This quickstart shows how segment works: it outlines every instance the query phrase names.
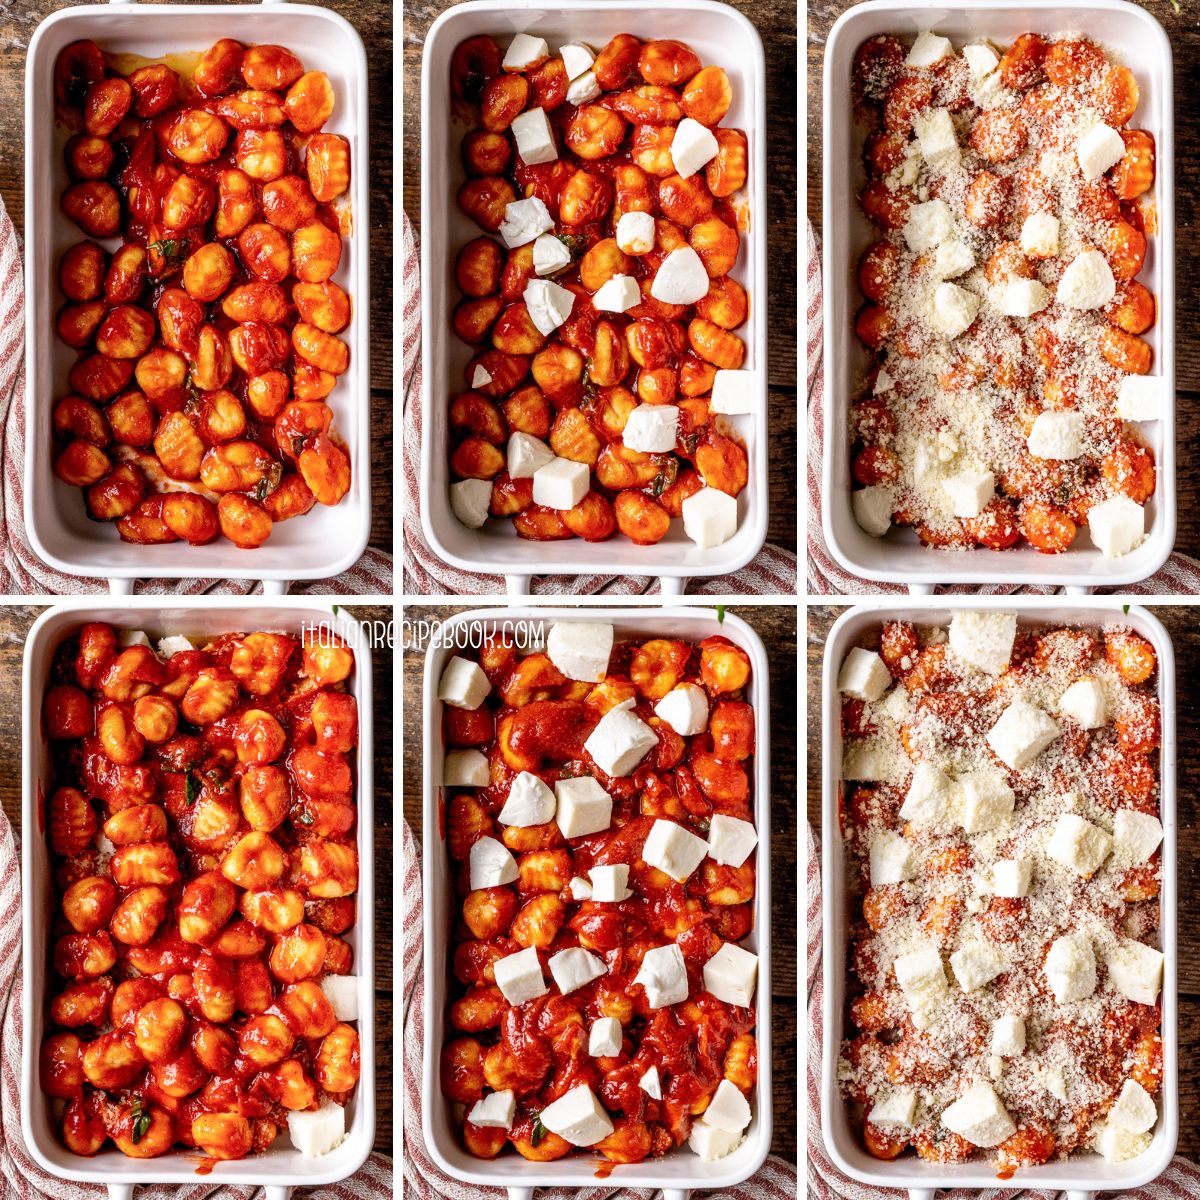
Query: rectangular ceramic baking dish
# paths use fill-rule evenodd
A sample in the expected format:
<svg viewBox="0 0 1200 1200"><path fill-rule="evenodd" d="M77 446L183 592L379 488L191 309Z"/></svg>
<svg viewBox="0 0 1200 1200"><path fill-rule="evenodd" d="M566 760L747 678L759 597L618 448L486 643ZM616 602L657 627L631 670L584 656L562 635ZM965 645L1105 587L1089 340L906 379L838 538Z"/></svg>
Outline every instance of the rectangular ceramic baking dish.
<svg viewBox="0 0 1200 1200"><path fill-rule="evenodd" d="M288 580L332 578L355 564L367 543L370 526L369 234L367 67L364 46L351 24L321 6L266 0L260 4L136 4L128 0L64 8L44 19L30 42L26 67L25 283L27 287L25 521L34 550L50 566L72 575L109 578L115 591L130 591L135 578L257 578L272 592L285 592ZM221 36L247 43L279 43L294 51L309 69L323 70L335 88L335 110L325 129L348 138L351 151L350 209L354 223L334 279L350 294L355 318L343 335L350 345L350 365L328 400L351 462L352 488L336 507L317 505L306 516L276 525L268 542L254 551L241 550L223 538L202 547L179 543L144 547L121 542L114 525L89 520L80 491L59 481L51 469L52 415L55 400L67 394L66 376L76 355L57 338L54 317L61 303L55 272L61 253L85 235L61 212L59 199L68 182L62 154L67 135L54 122L53 77L57 53L74 40L93 39L104 49L157 57L166 53L202 52Z"/></svg>
<svg viewBox="0 0 1200 1200"><path fill-rule="evenodd" d="M186 599L166 605L134 597L122 601L121 607L103 607L87 601L70 602L47 610L33 625L26 640L23 664L22 940L23 1028L21 1075L21 1123L26 1146L38 1165L60 1179L107 1185L111 1200L130 1200L137 1184L247 1185L267 1188L268 1200L286 1200L291 1188L339 1182L356 1172L371 1152L375 1127L373 718L371 652L353 619L307 604L255 604L232 598ZM133 1160L112 1147L89 1159L68 1152L51 1126L51 1103L40 1088L38 1060L43 1031L53 895L50 859L44 833L44 803L50 783L50 752L42 721L43 695L54 652L64 639L87 621L106 622L118 629L143 630L153 639L173 634L205 639L224 632L274 631L298 634L302 628L327 627L353 647L357 664L347 684L359 707L359 741L356 761L359 860L358 921L346 937L353 949L358 989L361 1078L349 1107L346 1139L325 1157L307 1158L291 1147L285 1132L274 1148L260 1156L212 1163L211 1174L198 1175L199 1153L178 1151L153 1159Z"/></svg>
<svg viewBox="0 0 1200 1200"><path fill-rule="evenodd" d="M476 609L449 618L426 654L424 677L424 798L423 819L425 1008L425 1036L422 1087L422 1127L432 1158L447 1174L466 1183L508 1188L510 1200L530 1200L537 1187L663 1188L664 1200L684 1200L692 1188L708 1190L735 1186L757 1171L769 1152L772 1126L770 828L770 765L769 668L765 648L755 631L738 617L700 608L537 608ZM518 642L529 637L530 631L559 621L612 621L618 637L674 637L695 641L720 633L745 650L752 660L752 675L746 699L754 708L756 731L754 791L755 821L759 837L754 929L748 941L759 957L755 1002L759 1065L752 1120L742 1144L729 1157L707 1164L686 1148L639 1164L617 1165L601 1180L595 1159L574 1156L549 1163L531 1163L512 1153L485 1163L464 1151L453 1127L450 1102L441 1093L438 1061L443 1040L451 928L456 907L444 831L442 706L436 694L443 667L460 646L477 647L479 633L507 625Z"/></svg>
<svg viewBox="0 0 1200 1200"><path fill-rule="evenodd" d="M913 585L913 591L928 591L936 584L1002 583L1067 586L1073 589L1134 583L1151 575L1166 561L1175 539L1176 491L1174 386L1175 368L1174 129L1171 47L1161 26L1147 10L1122 0L1030 0L1016 5L999 0L962 0L951 5L922 6L898 0L869 0L849 8L833 26L825 51L823 104L825 117L823 215L825 426L822 521L828 547L842 566L867 580ZM1145 267L1139 277L1157 297L1158 320L1146 336L1154 351L1153 373L1163 379L1163 419L1139 426L1154 451L1158 470L1157 492L1146 507L1147 537L1136 550L1118 559L1105 559L1083 532L1068 552L1050 557L1025 544L1006 551L945 552L921 546L912 530L894 528L880 540L860 529L851 510L849 415L851 394L868 360L854 333L854 317L863 300L854 278L858 259L874 236L856 201L864 181L861 151L866 131L853 120L851 95L853 54L864 40L879 33L911 35L931 27L956 44L982 36L1004 46L1022 32L1058 33L1081 32L1101 43L1134 71L1142 99L1130 125L1151 131L1156 141L1156 182L1148 197L1157 209L1159 233L1149 238Z"/></svg>
<svg viewBox="0 0 1200 1200"><path fill-rule="evenodd" d="M1172 1159L1178 1134L1176 948L1175 664L1172 643L1162 624L1146 608L1103 605L1071 608L1059 604L1013 603L957 598L953 606L857 606L846 611L831 628L826 643L822 684L823 757L822 884L825 1043L822 1049L822 1122L827 1150L840 1169L858 1181L882 1187L907 1189L914 1200L931 1200L934 1190L963 1188L1065 1191L1071 1200L1082 1200L1091 1193L1112 1190L1130 1191L1156 1178ZM1161 860L1160 941L1165 958L1162 997L1163 1080L1159 1120L1147 1152L1130 1162L1113 1165L1094 1152L1019 1170L1010 1179L1002 1179L985 1163L937 1166L910 1155L885 1163L866 1154L851 1132L836 1078L836 1064L842 1039L846 986L847 887L840 824L842 741L837 678L841 662L861 634L885 620L902 620L928 625L944 624L960 609L987 609L1017 612L1020 625L1070 624L1098 629L1111 622L1127 625L1153 643L1158 659L1158 695L1161 711L1160 799L1164 837Z"/></svg>
<svg viewBox="0 0 1200 1200"><path fill-rule="evenodd" d="M767 526L767 272L765 65L761 40L753 25L738 11L714 0L663 0L633 7L620 0L572 0L544 6L534 0L469 0L449 7L432 25L424 43L422 70L422 141L429 151L422 156L422 274L423 438L421 452L422 525L428 542L442 559L462 569L507 575L510 592L525 594L532 573L659 575L666 593L680 593L688 577L730 573L744 567L764 545ZM454 334L450 317L459 294L453 279L457 249L481 232L454 202L464 175L458 147L466 129L452 122L448 81L454 48L468 37L486 33L505 41L523 30L545 37L552 47L580 39L597 50L620 31L644 38L676 38L689 44L705 63L723 67L733 87L733 103L722 125L744 130L749 140L749 176L746 190L749 231L743 233L738 263L731 275L750 293L749 324L738 331L747 344L745 369L757 371L756 412L727 419L745 443L749 457L749 483L739 498L739 528L732 540L704 551L683 534L682 521L673 521L668 535L654 547L637 546L621 537L594 544L577 539L539 544L519 538L507 520L472 531L456 520L449 503L448 414L450 398L465 389L464 371L472 353Z"/></svg>

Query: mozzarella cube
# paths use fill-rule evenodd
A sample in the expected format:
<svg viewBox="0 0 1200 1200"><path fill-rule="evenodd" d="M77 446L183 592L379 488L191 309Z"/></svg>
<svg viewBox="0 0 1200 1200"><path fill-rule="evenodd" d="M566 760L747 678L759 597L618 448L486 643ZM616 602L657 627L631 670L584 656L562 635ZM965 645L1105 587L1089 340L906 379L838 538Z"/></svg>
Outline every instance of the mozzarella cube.
<svg viewBox="0 0 1200 1200"><path fill-rule="evenodd" d="M941 1124L977 1147L995 1147L1016 1133L1016 1127L991 1085L983 1080L974 1084L956 1101L941 1113Z"/></svg>
<svg viewBox="0 0 1200 1200"><path fill-rule="evenodd" d="M950 815L954 787L949 777L932 763L923 762L916 765L905 800L901 807L900 815L919 824L932 824L946 821Z"/></svg>
<svg viewBox="0 0 1200 1200"><path fill-rule="evenodd" d="M974 991L993 979L1007 968L1006 960L985 943L980 942L964 945L950 955L950 963L960 987L964 993Z"/></svg>
<svg viewBox="0 0 1200 1200"><path fill-rule="evenodd" d="M1080 457L1084 449L1084 415L1077 410L1061 411L1044 411L1037 416L1027 440L1029 452L1038 458L1053 460L1070 460Z"/></svg>
<svg viewBox="0 0 1200 1200"><path fill-rule="evenodd" d="M540 277L552 275L570 266L572 261L571 253L565 244L557 237L549 233L543 233L535 239L533 246L533 264L535 274Z"/></svg>
<svg viewBox="0 0 1200 1200"><path fill-rule="evenodd" d="M1047 981L1058 1003L1062 1004L1087 999L1095 990L1097 980L1095 955L1090 941L1083 933L1060 936L1052 944L1047 954L1044 965Z"/></svg>
<svg viewBox="0 0 1200 1200"><path fill-rule="evenodd" d="M932 1021L938 1005L944 1001L948 994L948 986L940 953L934 945L928 945L898 956L893 963L894 974L909 1006L914 1025L918 1029L926 1029Z"/></svg>
<svg viewBox="0 0 1200 1200"><path fill-rule="evenodd" d="M1087 730L1099 728L1106 724L1108 719L1107 702L1103 686L1098 679L1089 676L1070 685L1058 700L1058 710L1078 722L1081 727Z"/></svg>
<svg viewBox="0 0 1200 1200"><path fill-rule="evenodd" d="M668 304L688 305L696 303L707 294L710 284L709 276L699 255L689 246L680 246L670 252L654 275L650 293L653 298Z"/></svg>
<svg viewBox="0 0 1200 1200"><path fill-rule="evenodd" d="M623 274L615 274L598 288L592 298L593 309L600 311L622 313L640 303L642 296L636 280L631 276Z"/></svg>
<svg viewBox="0 0 1200 1200"><path fill-rule="evenodd" d="M1149 1149L1152 1143L1152 1136L1147 1132L1135 1133L1109 1120L1101 1126L1095 1137L1095 1148L1108 1162L1117 1163L1128 1161L1139 1156Z"/></svg>
<svg viewBox="0 0 1200 1200"><path fill-rule="evenodd" d="M591 1146L613 1133L613 1123L587 1084L579 1084L555 1101L543 1108L540 1114L541 1124L548 1130L556 1134L572 1145L582 1147Z"/></svg>
<svg viewBox="0 0 1200 1200"><path fill-rule="evenodd" d="M545 442L525 432L518 431L511 434L507 446L507 471L511 478L532 478L537 471L555 458L554 453Z"/></svg>
<svg viewBox="0 0 1200 1200"><path fill-rule="evenodd" d="M1106 958L1110 982L1118 992L1134 1002L1150 1006L1155 1004L1162 984L1164 956L1159 950L1132 939L1120 939L1118 945Z"/></svg>
<svg viewBox="0 0 1200 1200"><path fill-rule="evenodd" d="M492 376L488 370L481 364L476 364L472 376L471 384L472 388L478 388L484 386L492 381Z"/></svg>
<svg viewBox="0 0 1200 1200"><path fill-rule="evenodd" d="M747 414L754 410L755 375L754 371L718 369L715 376L710 399L710 410L715 413L723 413L729 415Z"/></svg>
<svg viewBox="0 0 1200 1200"><path fill-rule="evenodd" d="M1109 262L1099 250L1087 250L1080 254L1068 265L1059 281L1056 292L1058 302L1072 308L1090 310L1102 307L1110 302L1115 294L1116 286Z"/></svg>
<svg viewBox="0 0 1200 1200"><path fill-rule="evenodd" d="M486 787L490 781L490 769L487 757L482 752L472 749L449 751L445 756L443 767L443 785L458 787Z"/></svg>
<svg viewBox="0 0 1200 1200"><path fill-rule="evenodd" d="M570 317L576 294L547 279L530 279L523 292L523 299L532 322L543 335L550 335Z"/></svg>
<svg viewBox="0 0 1200 1200"><path fill-rule="evenodd" d="M956 168L960 162L960 149L949 110L942 108L929 108L916 116L913 123L923 158L935 169L945 172Z"/></svg>
<svg viewBox="0 0 1200 1200"><path fill-rule="evenodd" d="M569 840L607 830L611 825L612 798L596 779L589 776L563 779L556 782L554 788L557 810L555 819L563 836Z"/></svg>
<svg viewBox="0 0 1200 1200"><path fill-rule="evenodd" d="M685 534L702 549L711 549L728 541L736 534L738 521L737 502L735 498L718 489L707 486L683 500L682 511Z"/></svg>
<svg viewBox="0 0 1200 1200"><path fill-rule="evenodd" d="M1148 861L1163 840L1164 832L1160 820L1155 816L1130 809L1117 809L1114 819L1113 840L1113 851L1115 860L1123 865L1137 865Z"/></svg>
<svg viewBox="0 0 1200 1200"><path fill-rule="evenodd" d="M1060 234L1060 222L1058 217L1048 212L1037 212L1029 215L1023 220L1020 237L1020 245L1025 255L1038 259L1044 259L1056 256L1059 252Z"/></svg>
<svg viewBox="0 0 1200 1200"><path fill-rule="evenodd" d="M967 62L973 81L978 82L984 79L995 71L999 65L999 59L995 51L987 44L972 44L963 47L962 56Z"/></svg>
<svg viewBox="0 0 1200 1200"><path fill-rule="evenodd" d="M502 886L516 881L518 874L517 862L507 848L495 838L483 837L472 844L469 854L469 871L471 890Z"/></svg>
<svg viewBox="0 0 1200 1200"><path fill-rule="evenodd" d="M1125 144L1119 132L1102 122L1094 126L1076 143L1076 157L1080 168L1087 181L1094 181L1116 164L1125 156Z"/></svg>
<svg viewBox="0 0 1200 1200"><path fill-rule="evenodd" d="M1022 898L1028 895L1032 880L1033 864L1032 859L1016 859L998 860L993 865L991 875L992 891L997 897Z"/></svg>
<svg viewBox="0 0 1200 1200"><path fill-rule="evenodd" d="M962 813L961 823L965 833L975 834L1000 828L1007 824L1014 810L1015 794L999 771L985 766L965 776L961 781Z"/></svg>
<svg viewBox="0 0 1200 1200"><path fill-rule="evenodd" d="M606 775L617 778L631 774L645 755L659 743L654 731L633 713L623 708L612 708L602 717L585 743L585 750Z"/></svg>
<svg viewBox="0 0 1200 1200"><path fill-rule="evenodd" d="M181 635L170 635L159 640L156 647L157 656L165 661L173 657L176 653L189 652L196 649L191 640Z"/></svg>
<svg viewBox="0 0 1200 1200"><path fill-rule="evenodd" d="M593 866L589 872L592 888L591 898L594 902L609 903L619 903L629 898L633 893L627 886L629 870L628 864L620 864Z"/></svg>
<svg viewBox="0 0 1200 1200"><path fill-rule="evenodd" d="M1105 557L1113 558L1121 556L1131 551L1143 540L1145 524L1145 510L1126 495L1117 495L1094 506L1088 511L1088 522L1089 534L1093 543Z"/></svg>
<svg viewBox="0 0 1200 1200"><path fill-rule="evenodd" d="M674 449L678 433L679 410L674 404L639 404L629 415L622 436L624 445L629 449L648 454L665 453Z"/></svg>
<svg viewBox="0 0 1200 1200"><path fill-rule="evenodd" d="M869 1111L867 1119L872 1126L881 1127L895 1126L906 1128L912 1128L916 1110L916 1092L909 1089L893 1090L884 1100L876 1100Z"/></svg>
<svg viewBox="0 0 1200 1200"><path fill-rule="evenodd" d="M560 47L559 52L568 80L572 81L591 69L595 60L595 54L585 43L569 43Z"/></svg>
<svg viewBox="0 0 1200 1200"><path fill-rule="evenodd" d="M935 271L942 279L953 279L973 269L975 265L974 254L968 245L962 240L955 238L941 243L937 248L935 258Z"/></svg>
<svg viewBox="0 0 1200 1200"><path fill-rule="evenodd" d="M688 982L686 968L681 950L675 943L653 948L647 951L634 981L645 989L648 1005L652 1010L682 1002L688 998Z"/></svg>
<svg viewBox="0 0 1200 1200"><path fill-rule="evenodd" d="M976 316L980 305L980 296L951 282L944 282L937 285L934 295L933 324L935 329L949 339L954 339L970 327Z"/></svg>
<svg viewBox="0 0 1200 1200"><path fill-rule="evenodd" d="M570 82L567 89L567 100L571 105L580 106L593 102L603 94L594 72L589 70Z"/></svg>
<svg viewBox="0 0 1200 1200"><path fill-rule="evenodd" d="M949 501L952 514L961 518L977 517L994 497L994 477L990 471L968 467L946 478L943 483L943 489Z"/></svg>
<svg viewBox="0 0 1200 1200"><path fill-rule="evenodd" d="M715 814L711 820L708 843L708 854L717 864L736 867L743 865L758 842L757 830L750 822L722 814Z"/></svg>
<svg viewBox="0 0 1200 1200"><path fill-rule="evenodd" d="M578 902L590 899L592 894L592 889L589 881L579 876L575 876L569 881L568 886L572 899Z"/></svg>
<svg viewBox="0 0 1200 1200"><path fill-rule="evenodd" d="M739 1133L749 1125L752 1115L748 1102L738 1087L728 1079L722 1079L708 1106L701 1117L702 1122L728 1132Z"/></svg>
<svg viewBox="0 0 1200 1200"><path fill-rule="evenodd" d="M554 221L542 200L536 197L530 197L508 203L505 208L505 215L499 229L502 238L509 249L514 249L533 241L541 235L553 229Z"/></svg>
<svg viewBox="0 0 1200 1200"><path fill-rule="evenodd" d="M510 124L510 129L516 141L516 147L521 159L527 164L539 164L556 160L558 155L552 130L544 108L534 107L517 115Z"/></svg>
<svg viewBox="0 0 1200 1200"><path fill-rule="evenodd" d="M657 1067L652 1065L639 1079L638 1084L640 1089L647 1093L652 1098L656 1100L662 1100L661 1082Z"/></svg>
<svg viewBox="0 0 1200 1200"><path fill-rule="evenodd" d="M1132 1079L1126 1079L1116 1101L1108 1113L1108 1121L1133 1133L1142 1133L1151 1129L1157 1122L1158 1112L1153 1098L1140 1083Z"/></svg>
<svg viewBox="0 0 1200 1200"><path fill-rule="evenodd" d="M1004 315L1013 317L1028 318L1045 309L1051 302L1050 293L1041 282L1035 279L1013 279L1006 284L1002 295L1001 310Z"/></svg>
<svg viewBox="0 0 1200 1200"><path fill-rule="evenodd" d="M1105 831L1074 813L1064 813L1059 816L1054 829L1046 845L1046 854L1082 878L1088 878L1098 869L1110 852L1113 840Z"/></svg>
<svg viewBox="0 0 1200 1200"><path fill-rule="evenodd" d="M727 1131L701 1121L694 1121L688 1139L688 1147L705 1162L714 1162L730 1154L742 1143L743 1133Z"/></svg>
<svg viewBox="0 0 1200 1200"><path fill-rule="evenodd" d="M912 878L916 869L916 857L912 843L893 831L884 831L872 837L869 848L870 880L873 887L904 882Z"/></svg>
<svg viewBox="0 0 1200 1200"><path fill-rule="evenodd" d="M507 1130L511 1129L515 1113L515 1095L511 1089L489 1093L475 1103L467 1115L467 1120L473 1125L480 1128L499 1128Z"/></svg>
<svg viewBox="0 0 1200 1200"><path fill-rule="evenodd" d="M863 782L894 781L893 777L895 769L886 752L880 748L860 743L852 743L844 749L842 772L843 779Z"/></svg>
<svg viewBox="0 0 1200 1200"><path fill-rule="evenodd" d="M587 464L557 457L549 463L539 468L533 475L533 503L560 511L572 508L580 503L589 490L590 470Z"/></svg>
<svg viewBox="0 0 1200 1200"><path fill-rule="evenodd" d="M331 1004L338 1022L350 1022L359 1020L359 981L357 976L345 975L331 975L327 974L319 981L322 989Z"/></svg>
<svg viewBox="0 0 1200 1200"><path fill-rule="evenodd" d="M656 227L653 215L646 212L635 211L623 213L620 217L616 226L615 235L618 246L624 253L635 256L647 254L654 249L656 237Z"/></svg>
<svg viewBox="0 0 1200 1200"><path fill-rule="evenodd" d="M853 647L843 662L838 679L838 690L848 696L867 702L874 702L882 697L892 682L890 672L878 653L859 647Z"/></svg>
<svg viewBox="0 0 1200 1200"><path fill-rule="evenodd" d="M509 45L502 62L503 69L512 72L524 71L542 64L549 58L549 47L544 39L525 33L517 33Z"/></svg>
<svg viewBox="0 0 1200 1200"><path fill-rule="evenodd" d="M444 670L439 683L438 699L451 707L472 711L480 707L491 691L491 685L479 664L455 655L450 660Z"/></svg>
<svg viewBox="0 0 1200 1200"><path fill-rule="evenodd" d="M655 714L677 733L685 737L698 735L707 728L709 712L707 696L703 688L693 683L684 683L678 685L659 700L655 707Z"/></svg>
<svg viewBox="0 0 1200 1200"><path fill-rule="evenodd" d="M1163 401L1163 381L1161 377L1144 375L1123 375L1118 390L1116 409L1118 416L1125 420L1138 422L1160 420Z"/></svg>
<svg viewBox="0 0 1200 1200"><path fill-rule="evenodd" d="M961 610L953 613L948 632L949 650L959 660L991 675L1000 675L1009 666L1017 627L1016 613L975 610Z"/></svg>
<svg viewBox="0 0 1200 1200"><path fill-rule="evenodd" d="M726 941L703 965L704 988L718 999L735 1006L748 1008L752 1005L756 984L758 960L757 955Z"/></svg>
<svg viewBox="0 0 1200 1200"><path fill-rule="evenodd" d="M1045 712L1019 697L1009 705L987 735L988 745L1000 760L1012 770L1024 770L1032 764L1041 752L1053 742L1059 733L1058 727Z"/></svg>
<svg viewBox="0 0 1200 1200"><path fill-rule="evenodd" d="M344 1108L328 1099L324 1099L315 1111L289 1111L287 1115L288 1133L293 1146L306 1157L314 1158L329 1153L343 1141L346 1133Z"/></svg>
<svg viewBox="0 0 1200 1200"><path fill-rule="evenodd" d="M151 643L147 634L143 631L126 629L120 632L117 639L119 645L123 648L131 648L137 646L143 646L150 647Z"/></svg>
<svg viewBox="0 0 1200 1200"><path fill-rule="evenodd" d="M905 60L906 65L912 67L928 67L953 53L952 45L948 39L929 31L919 32Z"/></svg>
<svg viewBox="0 0 1200 1200"><path fill-rule="evenodd" d="M552 624L546 642L546 652L555 668L569 679L584 682L601 682L607 670L614 639L614 631L611 623L594 621L565 621Z"/></svg>
<svg viewBox="0 0 1200 1200"><path fill-rule="evenodd" d="M658 818L654 823L645 841L642 853L643 861L681 883L687 880L707 854L709 844L674 821Z"/></svg>
<svg viewBox="0 0 1200 1200"><path fill-rule="evenodd" d="M623 1041L623 1031L620 1021L614 1017L604 1017L596 1020L591 1027L589 1034L588 1053L593 1057L613 1057L621 1052Z"/></svg>
<svg viewBox="0 0 1200 1200"><path fill-rule="evenodd" d="M684 117L676 127L671 146L671 157L678 176L686 179L700 170L718 153L719 145L712 131L704 125L690 117Z"/></svg>
<svg viewBox="0 0 1200 1200"><path fill-rule="evenodd" d="M554 819L556 807L555 792L541 779L530 772L522 771L512 780L506 801L497 817L498 823L523 828L545 825Z"/></svg>
<svg viewBox="0 0 1200 1200"><path fill-rule="evenodd" d="M520 951L497 960L494 964L494 980L509 1004L518 1006L548 993L549 989L545 983L535 947L530 946Z"/></svg>
<svg viewBox="0 0 1200 1200"><path fill-rule="evenodd" d="M488 518L492 486L489 480L467 479L452 484L450 488L450 497L451 509L458 520L468 528L476 529L482 526Z"/></svg>
<svg viewBox="0 0 1200 1200"><path fill-rule="evenodd" d="M1004 1057L1014 1057L1023 1053L1026 1045L1026 1029L1023 1017L1007 1014L993 1021L991 1045L992 1053Z"/></svg>
<svg viewBox="0 0 1200 1200"><path fill-rule="evenodd" d="M877 395L893 389L894 385L894 380L886 368L881 367L876 375L876 379L873 389L873 395Z"/></svg>
<svg viewBox="0 0 1200 1200"><path fill-rule="evenodd" d="M1066 1103L1067 1097L1066 1085L1062 1072L1056 1069L1048 1069L1041 1074L1041 1081L1046 1091L1061 1101Z"/></svg>
<svg viewBox="0 0 1200 1200"><path fill-rule="evenodd" d="M954 225L952 213L945 201L937 199L912 205L902 232L910 250L918 255L934 248L953 233Z"/></svg>
<svg viewBox="0 0 1200 1200"><path fill-rule="evenodd" d="M894 508L894 497L891 489L884 485L872 485L852 492L853 514L860 527L872 537L882 537L891 527L891 519Z"/></svg>
<svg viewBox="0 0 1200 1200"><path fill-rule="evenodd" d="M547 964L553 978L561 994L566 995L609 973L604 961L596 955L579 947L572 947L558 952L550 957Z"/></svg>

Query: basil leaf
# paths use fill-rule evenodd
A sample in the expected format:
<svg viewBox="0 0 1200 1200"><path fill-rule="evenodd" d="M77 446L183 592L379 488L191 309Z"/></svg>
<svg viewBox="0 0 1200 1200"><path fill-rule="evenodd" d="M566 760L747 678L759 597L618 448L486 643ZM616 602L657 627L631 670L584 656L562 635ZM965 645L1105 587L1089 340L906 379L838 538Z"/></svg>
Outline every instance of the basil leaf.
<svg viewBox="0 0 1200 1200"><path fill-rule="evenodd" d="M307 810L303 810L298 814L298 819L303 825L310 826L314 824L314 817L312 813Z"/></svg>
<svg viewBox="0 0 1200 1200"><path fill-rule="evenodd" d="M544 1138L548 1131L542 1123L540 1114L534 1117L531 1138L531 1145L536 1148Z"/></svg>
<svg viewBox="0 0 1200 1200"><path fill-rule="evenodd" d="M187 774L185 789L186 801L189 806L193 805L200 794L202 789L202 784L196 777L193 771L189 770Z"/></svg>
<svg viewBox="0 0 1200 1200"><path fill-rule="evenodd" d="M719 604L716 606L718 623L723 624L725 617L726 609L724 604Z"/></svg>

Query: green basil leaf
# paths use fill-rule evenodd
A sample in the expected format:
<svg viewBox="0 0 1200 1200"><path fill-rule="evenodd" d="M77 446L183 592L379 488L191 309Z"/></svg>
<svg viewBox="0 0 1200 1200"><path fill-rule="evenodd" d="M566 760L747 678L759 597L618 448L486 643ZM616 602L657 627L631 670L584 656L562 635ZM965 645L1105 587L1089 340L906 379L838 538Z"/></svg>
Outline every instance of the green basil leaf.
<svg viewBox="0 0 1200 1200"><path fill-rule="evenodd" d="M548 1131L542 1123L540 1114L534 1117L531 1138L531 1145L536 1148L544 1138Z"/></svg>
<svg viewBox="0 0 1200 1200"><path fill-rule="evenodd" d="M199 779L197 779L193 771L189 769L186 779L185 791L186 801L189 806L193 805L200 794L202 789L202 785Z"/></svg>

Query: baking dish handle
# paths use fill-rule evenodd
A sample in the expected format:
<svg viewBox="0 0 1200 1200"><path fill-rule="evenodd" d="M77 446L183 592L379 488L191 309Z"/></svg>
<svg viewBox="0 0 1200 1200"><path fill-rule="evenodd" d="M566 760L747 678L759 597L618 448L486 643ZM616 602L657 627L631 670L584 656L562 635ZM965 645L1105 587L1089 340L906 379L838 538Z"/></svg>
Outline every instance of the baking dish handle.
<svg viewBox="0 0 1200 1200"><path fill-rule="evenodd" d="M687 1200L691 1193L686 1189L676 1189L668 1188L663 1190L663 1196L664 1200Z"/></svg>
<svg viewBox="0 0 1200 1200"><path fill-rule="evenodd" d="M534 1188L516 1187L511 1186L506 1189L507 1191L508 1200L533 1200L534 1192Z"/></svg>
<svg viewBox="0 0 1200 1200"><path fill-rule="evenodd" d="M293 1190L291 1186L270 1185L265 1188L265 1200L289 1200ZM264 3L269 2L269 0L264 0Z"/></svg>
<svg viewBox="0 0 1200 1200"><path fill-rule="evenodd" d="M531 595L531 575L506 574L505 579L506 594L511 597L525 597ZM524 1189L515 1189L519 1191Z"/></svg>
<svg viewBox="0 0 1200 1200"><path fill-rule="evenodd" d="M933 591L934 585L921 583L909 583L907 587L910 595L919 596L923 596L932 595ZM919 1189L915 1190L910 1189L910 1195L926 1196L932 1194Z"/></svg>
<svg viewBox="0 0 1200 1200"><path fill-rule="evenodd" d="M289 582L285 580L274 580L266 579L262 581L263 595L276 597L287 595L289 588ZM285 2L283 0L263 0L263 3Z"/></svg>
<svg viewBox="0 0 1200 1200"><path fill-rule="evenodd" d="M115 596L127 596L133 594L135 580L131 578L111 578L108 580L110 593ZM131 0L108 0L109 3L129 3Z"/></svg>
<svg viewBox="0 0 1200 1200"><path fill-rule="evenodd" d="M683 596L686 592L688 581L687 577L669 576L661 576L660 581L660 594L663 598Z"/></svg>
<svg viewBox="0 0 1200 1200"><path fill-rule="evenodd" d="M1070 596L1086 596L1092 594L1092 589L1089 585L1069 584L1064 587L1064 594ZM1091 1193L1068 1193L1069 1196L1087 1196Z"/></svg>
<svg viewBox="0 0 1200 1200"><path fill-rule="evenodd" d="M109 1183L107 1186L107 1193L110 1200L132 1200L135 1185L127 1183ZM115 3L128 2L128 0L109 0L110 3Z"/></svg>
<svg viewBox="0 0 1200 1200"><path fill-rule="evenodd" d="M1067 1200L1094 1200L1095 1193L1090 1191L1072 1190L1067 1190L1065 1194Z"/></svg>
<svg viewBox="0 0 1200 1200"><path fill-rule="evenodd" d="M910 1188L908 1191L909 1200L934 1200L936 1193L936 1189L924 1189Z"/></svg>

